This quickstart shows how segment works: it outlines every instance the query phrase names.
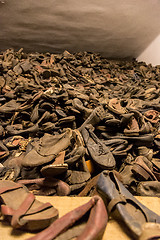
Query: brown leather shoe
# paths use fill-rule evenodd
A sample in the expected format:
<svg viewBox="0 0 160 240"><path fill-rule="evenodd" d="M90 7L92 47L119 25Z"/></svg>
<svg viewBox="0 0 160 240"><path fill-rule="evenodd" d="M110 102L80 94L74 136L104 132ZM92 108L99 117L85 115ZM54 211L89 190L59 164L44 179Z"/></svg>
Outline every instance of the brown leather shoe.
<svg viewBox="0 0 160 240"><path fill-rule="evenodd" d="M82 135L87 148L90 155L91 155L92 159L96 165L97 165L102 169L111 169L115 168L116 163L114 158L108 147L102 142L100 140L93 132L92 130L87 127L86 127L82 129Z"/></svg>

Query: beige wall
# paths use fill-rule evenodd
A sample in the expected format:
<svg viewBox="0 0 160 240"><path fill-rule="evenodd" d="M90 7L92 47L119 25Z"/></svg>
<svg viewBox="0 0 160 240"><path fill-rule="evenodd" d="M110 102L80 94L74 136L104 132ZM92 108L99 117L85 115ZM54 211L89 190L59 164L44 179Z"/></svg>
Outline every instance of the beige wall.
<svg viewBox="0 0 160 240"><path fill-rule="evenodd" d="M147 64L152 63L152 65L160 65L160 35L155 39L154 40L140 55L137 59L140 61L145 61Z"/></svg>
<svg viewBox="0 0 160 240"><path fill-rule="evenodd" d="M99 52L105 56L113 58L118 58L135 57L139 56L150 43L157 37L160 32L160 0L78 0L19 0L0 0L0 50L5 50L6 48L13 47L16 49L23 47L25 51L35 51L44 52L48 51L53 52L61 52L66 49L72 52L79 51L92 51Z"/></svg>

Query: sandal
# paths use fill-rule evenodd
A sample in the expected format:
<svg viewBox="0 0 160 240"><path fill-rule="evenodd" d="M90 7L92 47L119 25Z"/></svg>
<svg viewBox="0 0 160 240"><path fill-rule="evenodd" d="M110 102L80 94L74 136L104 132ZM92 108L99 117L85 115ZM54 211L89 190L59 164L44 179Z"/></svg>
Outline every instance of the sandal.
<svg viewBox="0 0 160 240"><path fill-rule="evenodd" d="M58 218L58 210L53 207L50 203L41 203L40 201L36 200L34 195L33 193L29 193L28 189L23 185L21 184L6 180L1 180L0 183L0 196L1 212L5 219L6 219L10 222L12 227L15 228L21 228L25 230L31 231L35 231L43 229L49 226L54 220Z"/></svg>
<svg viewBox="0 0 160 240"><path fill-rule="evenodd" d="M113 213L115 218L121 219L128 229L133 238L136 239L141 235L142 231L142 225L147 222L151 222L160 223L160 216L155 213L146 207L142 204L135 198L133 196L124 186L117 178L115 174L112 172L107 171L103 171L98 180L97 187L98 192L102 195L106 204L108 211L108 213Z"/></svg>
<svg viewBox="0 0 160 240"><path fill-rule="evenodd" d="M29 240L51 240L56 238L56 240L63 240L63 239L67 240L72 239L76 237L77 240L83 240L85 239L90 240L101 239L103 235L105 228L107 224L108 218L106 209L102 199L98 196L94 196L90 201L83 205L71 211L63 216L53 223L46 229L34 236L28 239ZM90 210L90 214L88 220L86 224L84 222L84 215L89 212ZM74 225L77 224L78 222L78 225Z"/></svg>

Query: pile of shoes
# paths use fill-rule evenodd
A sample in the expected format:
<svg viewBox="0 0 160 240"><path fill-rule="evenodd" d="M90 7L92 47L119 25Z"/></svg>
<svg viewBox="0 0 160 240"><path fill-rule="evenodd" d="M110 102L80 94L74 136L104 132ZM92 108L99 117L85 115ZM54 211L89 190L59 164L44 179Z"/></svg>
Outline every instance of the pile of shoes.
<svg viewBox="0 0 160 240"><path fill-rule="evenodd" d="M17 53L11 48L0 54L0 152L1 165L0 170L0 178L16 181L23 181L35 194L50 195L84 195L82 191L86 185L91 186L90 180L95 182L94 178L104 169L117 171L122 182L133 194L141 195L160 196L160 162L159 158L160 140L160 99L159 95L160 75L160 66L153 67L142 62L132 61L110 61L96 54L86 52L71 54L66 51L62 54L41 54L37 53L25 54L21 48ZM90 189L86 195L94 195L95 191ZM48 178L53 178L51 187ZM41 178L41 184L36 181Z"/></svg>
<svg viewBox="0 0 160 240"><path fill-rule="evenodd" d="M109 171L114 179L117 178L130 193L136 195L160 197L160 89L160 66L153 67L142 62L133 61L108 60L97 54L82 52L72 54L65 50L62 54L54 54L24 53L22 48L16 53L12 48L0 53L0 181L11 180L13 185L3 187L7 189L14 188L14 183L18 186L26 186L32 194L39 195L63 196L67 195L74 196L95 196L97 192L96 185L102 171ZM3 215L11 215L10 210L4 207ZM47 207L34 204L41 209L45 209ZM19 224L18 217L12 225ZM110 204L109 208L111 212L114 205ZM18 187L18 191L22 191L22 187ZM58 216L55 212L50 215ZM4 195L7 190L3 189Z"/></svg>

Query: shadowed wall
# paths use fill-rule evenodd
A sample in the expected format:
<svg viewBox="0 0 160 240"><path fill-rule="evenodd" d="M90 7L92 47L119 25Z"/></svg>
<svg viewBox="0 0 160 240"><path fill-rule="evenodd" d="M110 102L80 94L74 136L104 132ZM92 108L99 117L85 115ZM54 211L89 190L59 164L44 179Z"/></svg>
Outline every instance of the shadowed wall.
<svg viewBox="0 0 160 240"><path fill-rule="evenodd" d="M121 58L136 57L140 55L144 50L158 35L160 31L160 1L156 0L98 0L83 0L79 1L73 0L33 0L0 0L0 51L13 47L17 50L22 47L27 51L52 52L56 53L61 52L66 49L71 52L84 51L100 52L104 56L112 58Z"/></svg>

